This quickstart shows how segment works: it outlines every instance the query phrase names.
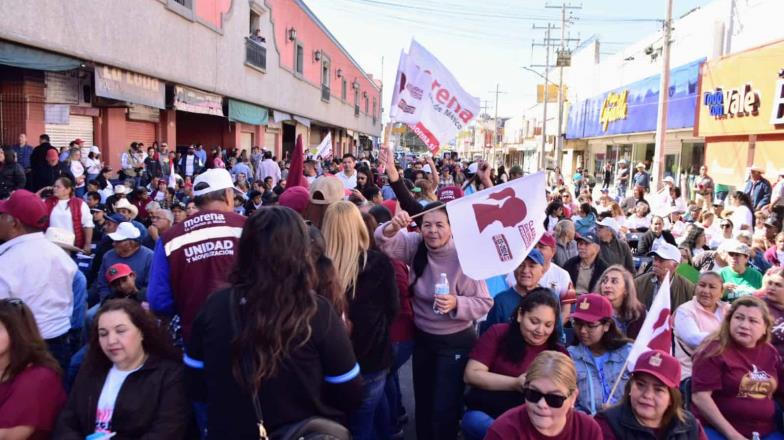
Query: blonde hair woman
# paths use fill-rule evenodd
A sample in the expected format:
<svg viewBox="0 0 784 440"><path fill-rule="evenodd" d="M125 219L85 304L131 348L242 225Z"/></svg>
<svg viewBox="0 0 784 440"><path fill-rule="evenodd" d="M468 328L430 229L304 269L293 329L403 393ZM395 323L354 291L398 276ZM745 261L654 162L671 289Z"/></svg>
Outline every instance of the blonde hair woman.
<svg viewBox="0 0 784 440"><path fill-rule="evenodd" d="M340 291L345 293L348 306L348 319L351 324L351 339L362 373L364 384L364 396L362 406L349 416L349 428L354 439L373 439L375 430L374 417L376 409L384 394L387 372L393 362L389 328L398 311L399 301L394 269L390 260L386 255L370 248L370 237L359 209L351 202L339 201L330 205L325 213L321 230L326 244L325 255L331 259L335 268Z"/></svg>
<svg viewBox="0 0 784 440"><path fill-rule="evenodd" d="M781 361L776 350L770 343L772 321L767 307L763 301L753 296L745 296L735 300L717 332L708 337L695 354L692 377L692 402L709 438L751 438L756 431L763 439L776 432L776 403L773 397L780 389L780 379Z"/></svg>
<svg viewBox="0 0 784 440"><path fill-rule="evenodd" d="M632 339L636 338L646 317L646 310L643 304L638 300L633 275L621 265L613 265L606 269L600 278L598 283L599 293L610 300L614 310L613 319L622 334Z"/></svg>
<svg viewBox="0 0 784 440"><path fill-rule="evenodd" d="M523 388L526 403L508 411L498 418L489 429L485 440L519 440L544 437L556 437L563 440L588 438L593 439L601 439L601 431L598 425L589 415L575 410L574 405L579 393L577 386L577 374L572 360L565 354L554 351L546 351L539 354L529 367Z"/></svg>

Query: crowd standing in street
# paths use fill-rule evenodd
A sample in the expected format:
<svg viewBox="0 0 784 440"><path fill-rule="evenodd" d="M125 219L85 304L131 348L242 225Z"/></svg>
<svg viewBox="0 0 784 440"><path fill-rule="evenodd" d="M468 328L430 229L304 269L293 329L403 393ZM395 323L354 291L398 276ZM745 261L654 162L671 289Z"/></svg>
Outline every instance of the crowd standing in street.
<svg viewBox="0 0 784 440"><path fill-rule="evenodd" d="M426 157L398 162L392 152L353 151L338 157L302 157L279 161L274 152L255 147L249 152L195 144L174 152L165 144L129 143L118 159L118 172L104 164L100 149L76 139L61 155L45 133L34 148L23 133L16 144L0 151L0 391L0 438L25 439L156 439L295 438L318 433L341 439L403 439L410 423L421 440L490 439L784 439L779 423L784 344L784 280L783 185L770 186L762 168L752 167L747 184L723 199L705 165L686 197L672 177L656 192L646 163L603 167L600 187L587 170L580 169L566 182L558 169L547 177L545 232L515 270L483 281L468 277L459 259L447 203L524 176L518 165L494 171L488 162ZM668 282L674 337L670 352L651 350L629 362L633 347L664 282ZM410 360L414 380L409 387L400 368ZM413 388L413 414L402 404Z"/></svg>

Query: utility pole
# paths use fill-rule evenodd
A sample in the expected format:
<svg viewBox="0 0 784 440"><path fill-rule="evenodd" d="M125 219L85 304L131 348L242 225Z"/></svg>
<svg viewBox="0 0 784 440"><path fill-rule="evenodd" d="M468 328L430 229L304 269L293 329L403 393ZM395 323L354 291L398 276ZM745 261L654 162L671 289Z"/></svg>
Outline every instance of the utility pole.
<svg viewBox="0 0 784 440"><path fill-rule="evenodd" d="M498 138L498 102L500 94L505 94L505 91L500 91L500 84L497 83L495 91L489 92L495 94L495 109L494 122L493 145L493 150L491 162L491 167L494 168L496 167L496 157L497 149L499 145Z"/></svg>
<svg viewBox="0 0 784 440"><path fill-rule="evenodd" d="M550 37L553 27L551 23L548 23L546 29L544 46L545 48L545 67L543 91L543 109L542 132L542 143L540 148L538 166L538 170L544 170L546 167L546 162L545 158L547 139L546 131L547 121L547 111L549 96L548 97L549 80L550 58Z"/></svg>
<svg viewBox="0 0 784 440"><path fill-rule="evenodd" d="M567 53L565 45L567 41L565 33L567 25L571 25L571 16L569 21L566 14L568 9L580 9L583 7L570 5L564 2L560 6L556 5L546 5L546 8L561 8L561 29L560 48L558 54L558 60L556 64L559 68L558 107L558 122L556 143L555 150L555 165L560 171L562 164L563 138L564 95L563 90L563 68L570 66L571 58L571 52Z"/></svg>
<svg viewBox="0 0 784 440"><path fill-rule="evenodd" d="M669 79L670 73L670 54L672 23L672 0L665 0L665 18L663 31L664 35L661 78L659 90L658 115L652 175L654 179L656 190L660 189L663 176L663 152L666 141L668 102Z"/></svg>

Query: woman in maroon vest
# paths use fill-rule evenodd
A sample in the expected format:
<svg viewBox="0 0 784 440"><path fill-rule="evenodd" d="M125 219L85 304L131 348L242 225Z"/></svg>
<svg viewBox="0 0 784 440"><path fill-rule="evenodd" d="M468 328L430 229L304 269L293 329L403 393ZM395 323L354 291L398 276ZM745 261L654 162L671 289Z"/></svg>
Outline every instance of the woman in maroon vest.
<svg viewBox="0 0 784 440"><path fill-rule="evenodd" d="M52 187L53 195L45 200L49 215L49 226L62 228L75 233L75 246L83 250L85 254L90 254L94 224L90 210L85 202L74 195L74 183L69 177L59 177Z"/></svg>

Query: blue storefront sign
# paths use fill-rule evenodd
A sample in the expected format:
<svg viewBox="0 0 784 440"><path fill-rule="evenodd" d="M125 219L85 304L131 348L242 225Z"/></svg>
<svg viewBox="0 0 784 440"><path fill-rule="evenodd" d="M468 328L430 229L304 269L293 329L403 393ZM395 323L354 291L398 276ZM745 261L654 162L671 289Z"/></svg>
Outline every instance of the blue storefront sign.
<svg viewBox="0 0 784 440"><path fill-rule="evenodd" d="M576 139L655 131L657 123L660 75L655 75L577 103L571 107L568 117L566 139ZM701 59L671 70L669 91L668 129L679 129L690 128L694 126L698 101L698 81L700 66L706 59Z"/></svg>

